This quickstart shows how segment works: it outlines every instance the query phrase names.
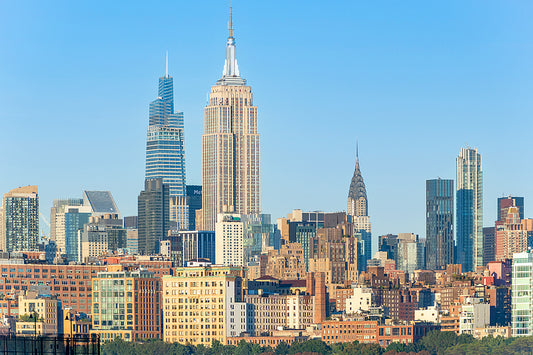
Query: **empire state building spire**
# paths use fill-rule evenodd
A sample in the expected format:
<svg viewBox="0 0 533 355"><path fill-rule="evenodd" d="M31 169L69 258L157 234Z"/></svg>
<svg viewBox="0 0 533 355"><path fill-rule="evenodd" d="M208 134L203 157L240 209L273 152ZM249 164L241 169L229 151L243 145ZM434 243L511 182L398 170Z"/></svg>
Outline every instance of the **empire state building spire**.
<svg viewBox="0 0 533 355"><path fill-rule="evenodd" d="M227 41L226 48L226 57L223 72L222 78L217 81L217 85L246 85L246 80L240 77L240 75L235 52L235 39L233 36L232 8L230 7L230 11L229 34Z"/></svg>

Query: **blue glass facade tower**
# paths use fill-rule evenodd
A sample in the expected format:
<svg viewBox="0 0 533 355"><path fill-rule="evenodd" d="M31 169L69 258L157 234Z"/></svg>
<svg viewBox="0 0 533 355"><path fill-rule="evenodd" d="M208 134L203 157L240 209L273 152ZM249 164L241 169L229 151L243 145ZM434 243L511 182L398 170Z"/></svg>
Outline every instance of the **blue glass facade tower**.
<svg viewBox="0 0 533 355"><path fill-rule="evenodd" d="M65 212L65 253L68 261L81 262L81 241L79 231L83 230L83 226L89 222L89 218L91 215L91 213L85 213L81 212L76 208L72 208Z"/></svg>
<svg viewBox="0 0 533 355"><path fill-rule="evenodd" d="M445 269L447 264L454 264L454 252L455 248L453 227L454 223L454 181L443 179L426 180L426 267L430 270L440 270Z"/></svg>
<svg viewBox="0 0 533 355"><path fill-rule="evenodd" d="M149 124L147 132L146 161L146 179L152 179L159 178L163 179L163 183L169 186L169 191L170 197L184 197L186 192L184 136L184 118L182 112L174 112L173 78L168 75L168 68L166 75L159 79L159 83L158 98L150 103L149 112Z"/></svg>
<svg viewBox="0 0 533 355"><path fill-rule="evenodd" d="M482 164L481 157L477 149L461 148L461 152L457 158L457 189L456 193L457 215L457 249L456 251L457 263L462 264L463 272L475 271L477 266L483 266L483 192Z"/></svg>

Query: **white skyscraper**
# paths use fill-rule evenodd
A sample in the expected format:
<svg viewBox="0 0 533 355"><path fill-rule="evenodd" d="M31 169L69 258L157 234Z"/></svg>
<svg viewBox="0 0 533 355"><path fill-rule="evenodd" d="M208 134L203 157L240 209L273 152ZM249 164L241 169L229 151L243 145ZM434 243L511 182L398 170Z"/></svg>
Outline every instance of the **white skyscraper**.
<svg viewBox="0 0 533 355"><path fill-rule="evenodd" d="M476 267L483 265L483 183L481 155L479 154L477 149L461 148L460 154L457 158L457 197L456 201L457 205L457 226L456 230L457 248L457 263L463 264L463 271L475 271Z"/></svg>
<svg viewBox="0 0 533 355"><path fill-rule="evenodd" d="M223 213L219 214L215 228L215 262L217 265L236 266L245 266L244 240L245 235L244 224L240 214Z"/></svg>

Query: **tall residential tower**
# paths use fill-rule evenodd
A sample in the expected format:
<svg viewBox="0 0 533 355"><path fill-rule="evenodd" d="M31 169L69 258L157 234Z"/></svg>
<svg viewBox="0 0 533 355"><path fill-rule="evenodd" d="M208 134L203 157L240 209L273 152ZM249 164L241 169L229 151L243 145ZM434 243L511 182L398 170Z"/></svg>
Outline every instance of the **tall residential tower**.
<svg viewBox="0 0 533 355"><path fill-rule="evenodd" d="M203 195L202 200L203 230L214 230L217 219L217 214L223 212L233 212L239 214L260 213L260 137L258 131L258 107L253 105L253 98L251 87L246 85L246 80L240 76L235 53L235 41L230 13L229 36L227 40L226 51L226 58L222 78L218 80L211 90L205 110L204 133L202 138L203 160Z"/></svg>
<svg viewBox="0 0 533 355"><path fill-rule="evenodd" d="M454 184L453 180L440 179L426 180L426 268L430 270L446 269L446 264L454 264L454 252L455 246L453 228L454 223L453 219L454 211Z"/></svg>
<svg viewBox="0 0 533 355"><path fill-rule="evenodd" d="M186 189L185 162L184 135L184 117L182 112L174 111L173 79L168 73L168 55L165 76L159 78L158 98L150 103L149 114L149 125L147 131L146 160L146 179L154 179L159 178L163 179L163 183L169 186L169 194L175 208L170 213L170 219L174 221L180 221L184 219L183 215Z"/></svg>
<svg viewBox="0 0 533 355"><path fill-rule="evenodd" d="M2 214L0 229L0 250L9 252L18 251L37 251L39 239L39 208L38 187L34 185L14 189L5 194L3 199Z"/></svg>
<svg viewBox="0 0 533 355"><path fill-rule="evenodd" d="M477 148L472 149L468 148L462 148L456 161L457 165L457 203L457 227L456 231L457 235L457 263L462 264L463 271L475 271L476 267L483 265L483 193L482 160Z"/></svg>

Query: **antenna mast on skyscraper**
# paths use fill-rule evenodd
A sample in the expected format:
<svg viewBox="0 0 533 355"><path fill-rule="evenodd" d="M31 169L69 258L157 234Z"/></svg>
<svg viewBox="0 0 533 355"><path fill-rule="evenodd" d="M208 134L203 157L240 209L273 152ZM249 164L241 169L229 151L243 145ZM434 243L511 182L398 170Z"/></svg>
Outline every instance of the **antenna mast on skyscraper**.
<svg viewBox="0 0 533 355"><path fill-rule="evenodd" d="M168 77L168 49L166 52L166 72L165 76Z"/></svg>
<svg viewBox="0 0 533 355"><path fill-rule="evenodd" d="M233 37L233 33L232 18L232 3L230 0L230 14L229 31L229 37Z"/></svg>

